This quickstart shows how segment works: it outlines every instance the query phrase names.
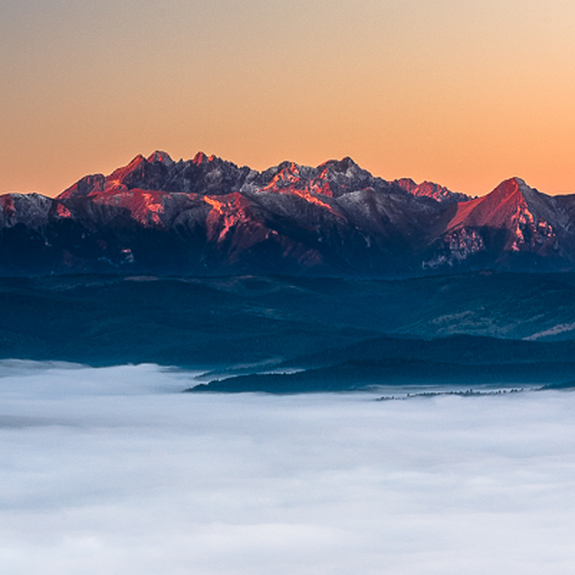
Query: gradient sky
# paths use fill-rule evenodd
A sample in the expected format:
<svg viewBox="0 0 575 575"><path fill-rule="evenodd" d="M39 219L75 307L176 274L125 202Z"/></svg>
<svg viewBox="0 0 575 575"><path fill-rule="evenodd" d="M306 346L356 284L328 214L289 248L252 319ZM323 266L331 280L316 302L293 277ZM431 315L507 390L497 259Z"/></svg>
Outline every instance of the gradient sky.
<svg viewBox="0 0 575 575"><path fill-rule="evenodd" d="M262 170L285 159L312 165L348 155L374 174L389 179L404 177L435 181L458 191L482 195L506 178L517 174L542 191L555 194L575 191L575 1L566 0L165 0L0 0L0 191L35 191L54 196L85 174L111 171L138 154L163 149L175 158L191 158L199 150Z"/></svg>

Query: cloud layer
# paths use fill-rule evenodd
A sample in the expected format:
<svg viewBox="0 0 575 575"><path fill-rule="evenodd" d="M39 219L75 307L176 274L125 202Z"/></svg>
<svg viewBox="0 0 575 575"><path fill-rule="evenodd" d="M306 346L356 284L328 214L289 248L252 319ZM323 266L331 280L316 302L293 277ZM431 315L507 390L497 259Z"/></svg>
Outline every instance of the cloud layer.
<svg viewBox="0 0 575 575"><path fill-rule="evenodd" d="M372 394L293 396L182 394L178 391L191 385L194 374L148 365L95 369L63 364L0 362L0 569L1 573L86 574L292 574L508 574L564 574L575 569L575 555L571 535L575 528L575 420L575 393L544 392L478 397L415 398L408 401L375 402Z"/></svg>

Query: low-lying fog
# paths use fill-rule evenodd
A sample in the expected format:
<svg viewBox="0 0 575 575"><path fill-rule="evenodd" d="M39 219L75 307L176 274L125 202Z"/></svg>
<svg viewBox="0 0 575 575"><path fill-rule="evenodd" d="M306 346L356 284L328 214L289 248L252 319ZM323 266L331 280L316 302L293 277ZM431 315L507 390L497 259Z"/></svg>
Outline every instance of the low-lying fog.
<svg viewBox="0 0 575 575"><path fill-rule="evenodd" d="M565 574L575 572L575 392L539 392L477 397L444 396L377 403L373 394L291 396L183 394L178 391L193 384L192 375L148 365L95 369L72 365L0 361L0 571L4 574L82 575L171 574L313 575L386 574Z"/></svg>

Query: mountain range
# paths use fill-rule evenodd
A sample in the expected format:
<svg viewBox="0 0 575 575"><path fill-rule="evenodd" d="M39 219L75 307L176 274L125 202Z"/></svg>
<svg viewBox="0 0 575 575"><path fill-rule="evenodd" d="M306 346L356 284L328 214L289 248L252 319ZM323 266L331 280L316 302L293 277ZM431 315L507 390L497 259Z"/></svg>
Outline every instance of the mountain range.
<svg viewBox="0 0 575 575"><path fill-rule="evenodd" d="M84 177L54 199L37 194L7 194L0 196L0 272L3 276L87 273L141 274L207 276L212 275L267 274L396 278L481 270L520 271L575 271L575 195L549 196L530 187L518 177L504 181L485 197L473 198L427 181L419 184L409 179L389 181L371 175L349 158L330 160L314 168L285 162L261 172L198 152L192 160L174 162L167 153L158 151L146 159L140 155L108 176L98 174Z"/></svg>

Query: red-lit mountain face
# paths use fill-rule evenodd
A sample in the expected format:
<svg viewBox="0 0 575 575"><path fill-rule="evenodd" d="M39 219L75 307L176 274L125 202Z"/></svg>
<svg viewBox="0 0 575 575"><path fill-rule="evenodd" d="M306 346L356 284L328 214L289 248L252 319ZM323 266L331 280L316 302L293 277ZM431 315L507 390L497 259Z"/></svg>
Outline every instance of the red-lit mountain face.
<svg viewBox="0 0 575 575"><path fill-rule="evenodd" d="M550 197L531 188L518 178L513 178L503 182L486 196L451 206L445 212L440 238L432 246L435 256L423 264L428 267L440 267L468 261L484 262L484 266L508 269L572 269L575 258L575 235L572 226L573 219L570 212L575 204L575 196Z"/></svg>
<svg viewBox="0 0 575 575"><path fill-rule="evenodd" d="M427 181L419 185L408 179L389 182L371 175L348 158L311 167L286 162L261 172L200 153L191 160L175 162L164 152L156 152L146 159L140 155L108 176L94 175L83 178L54 199L37 195L8 194L0 197L0 269L3 274L58 273L105 271L124 273L183 274L260 273L299 274L356 274L391 277L466 269L575 269L575 236L571 223L575 214L574 196L548 197L515 178L502 183L489 196L473 199Z"/></svg>

